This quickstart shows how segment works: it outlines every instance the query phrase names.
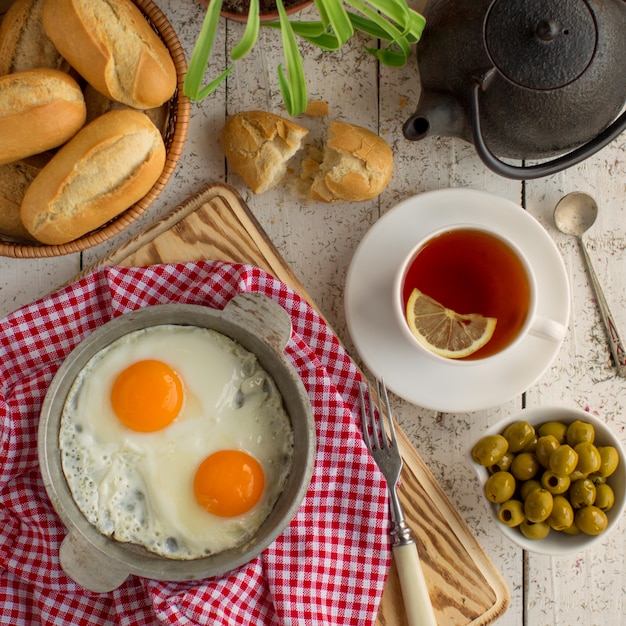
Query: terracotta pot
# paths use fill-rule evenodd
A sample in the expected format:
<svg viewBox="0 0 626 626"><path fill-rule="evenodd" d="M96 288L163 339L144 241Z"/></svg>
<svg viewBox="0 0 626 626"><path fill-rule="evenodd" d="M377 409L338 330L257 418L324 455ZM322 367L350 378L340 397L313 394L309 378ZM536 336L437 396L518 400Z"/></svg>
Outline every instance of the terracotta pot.
<svg viewBox="0 0 626 626"><path fill-rule="evenodd" d="M286 8L287 15L291 15L306 8L312 4L314 0L302 0L299 4ZM247 15L229 12L225 11L221 11L220 13L222 17L235 21L245 23L247 20ZM279 21L279 16L278 11L274 11L269 13L261 14L260 18L261 22ZM208 0L198 0L203 6L208 6Z"/></svg>

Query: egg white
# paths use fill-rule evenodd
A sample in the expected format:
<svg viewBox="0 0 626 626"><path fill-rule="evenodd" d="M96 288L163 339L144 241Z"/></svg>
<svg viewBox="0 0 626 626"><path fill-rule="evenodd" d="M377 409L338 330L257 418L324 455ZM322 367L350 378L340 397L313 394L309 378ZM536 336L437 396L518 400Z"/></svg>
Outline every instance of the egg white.
<svg viewBox="0 0 626 626"><path fill-rule="evenodd" d="M179 559L199 558L240 545L252 536L270 512L286 483L293 457L293 432L279 392L254 355L229 338L212 330L190 326L160 325L126 334L95 355L81 371L68 395L62 415L59 438L63 471L75 502L87 519L103 533L119 541L136 543L162 556ZM131 364L141 359L157 359L169 364L181 377L185 390L185 401L180 414L167 428L151 433L135 432L125 426L115 415L110 400L111 389L118 374ZM260 502L248 512L232 518L223 518L210 514L197 503L193 490L193 480L197 467L209 454L222 449L244 450L258 460L265 474L265 489Z"/></svg>

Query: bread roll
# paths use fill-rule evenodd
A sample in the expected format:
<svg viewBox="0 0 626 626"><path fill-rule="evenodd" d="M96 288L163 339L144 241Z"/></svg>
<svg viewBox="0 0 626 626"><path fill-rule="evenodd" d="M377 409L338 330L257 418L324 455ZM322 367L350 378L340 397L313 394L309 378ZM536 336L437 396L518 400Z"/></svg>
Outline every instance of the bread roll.
<svg viewBox="0 0 626 626"><path fill-rule="evenodd" d="M236 114L228 118L222 130L221 141L223 150L229 165L242 177L245 182L255 193L260 194L277 185L285 174L288 160L301 148L303 139L308 133L307 129L278 115L262 111L250 111Z"/></svg>
<svg viewBox="0 0 626 626"><path fill-rule="evenodd" d="M138 109L157 107L172 97L177 85L176 69L169 51L138 9L130 0L44 0L43 21L47 34L61 53L86 81L107 97Z"/></svg>
<svg viewBox="0 0 626 626"><path fill-rule="evenodd" d="M69 66L47 35L43 26L42 13L44 0L15 0L8 10L0 25L0 75L7 74L28 69L45 68L68 70Z"/></svg>
<svg viewBox="0 0 626 626"><path fill-rule="evenodd" d="M391 149L384 139L365 128L340 121L333 120L329 129L329 137L325 147L323 159L311 185L311 198L330 203L367 200L376 197L385 189L391 178L393 170L393 155Z"/></svg>
<svg viewBox="0 0 626 626"><path fill-rule="evenodd" d="M83 126L86 116L86 109L83 95L76 81L63 72L51 69L33 69L0 76L0 164L12 162L58 146L66 142Z"/></svg>
<svg viewBox="0 0 626 626"><path fill-rule="evenodd" d="M160 133L146 115L134 110L110 111L86 126L52 158L31 184L26 193L21 208L21 219L28 231L39 241L51 245L60 245L73 240L101 226L142 198L158 179L164 167L166 150Z"/></svg>
<svg viewBox="0 0 626 626"><path fill-rule="evenodd" d="M13 239L33 242L33 238L23 225L20 215L20 207L24 196L29 186L38 173L39 168L21 161L0 165L0 235L6 235Z"/></svg>

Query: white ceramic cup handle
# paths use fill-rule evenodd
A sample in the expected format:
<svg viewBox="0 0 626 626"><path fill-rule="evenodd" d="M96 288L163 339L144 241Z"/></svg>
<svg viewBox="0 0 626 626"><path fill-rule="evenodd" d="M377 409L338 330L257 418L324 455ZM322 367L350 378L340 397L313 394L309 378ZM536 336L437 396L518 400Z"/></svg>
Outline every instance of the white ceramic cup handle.
<svg viewBox="0 0 626 626"><path fill-rule="evenodd" d="M437 626L437 624L424 575L420 563L416 545L412 543L394 546L393 553L398 573L409 626Z"/></svg>
<svg viewBox="0 0 626 626"><path fill-rule="evenodd" d="M529 333L535 336L552 341L561 341L565 335L566 331L566 327L562 324L554 320L541 316L535 316L529 330Z"/></svg>

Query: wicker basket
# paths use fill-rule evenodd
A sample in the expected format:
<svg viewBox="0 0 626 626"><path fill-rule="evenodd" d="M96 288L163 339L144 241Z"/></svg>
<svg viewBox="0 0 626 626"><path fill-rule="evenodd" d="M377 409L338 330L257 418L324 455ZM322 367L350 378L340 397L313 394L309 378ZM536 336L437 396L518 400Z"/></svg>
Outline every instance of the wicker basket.
<svg viewBox="0 0 626 626"><path fill-rule="evenodd" d="M0 256L19 258L40 258L58 256L79 252L104 242L124 230L148 209L163 189L174 171L182 153L188 129L190 110L190 102L182 92L182 85L187 69L187 65L183 49L174 30L164 14L151 0L132 0L164 42L170 53L176 68L177 76L177 90L169 102L168 121L163 133L166 150L166 162L162 173L150 191L139 201L112 220L99 228L75 240L63 245L51 245L15 242L0 233Z"/></svg>

